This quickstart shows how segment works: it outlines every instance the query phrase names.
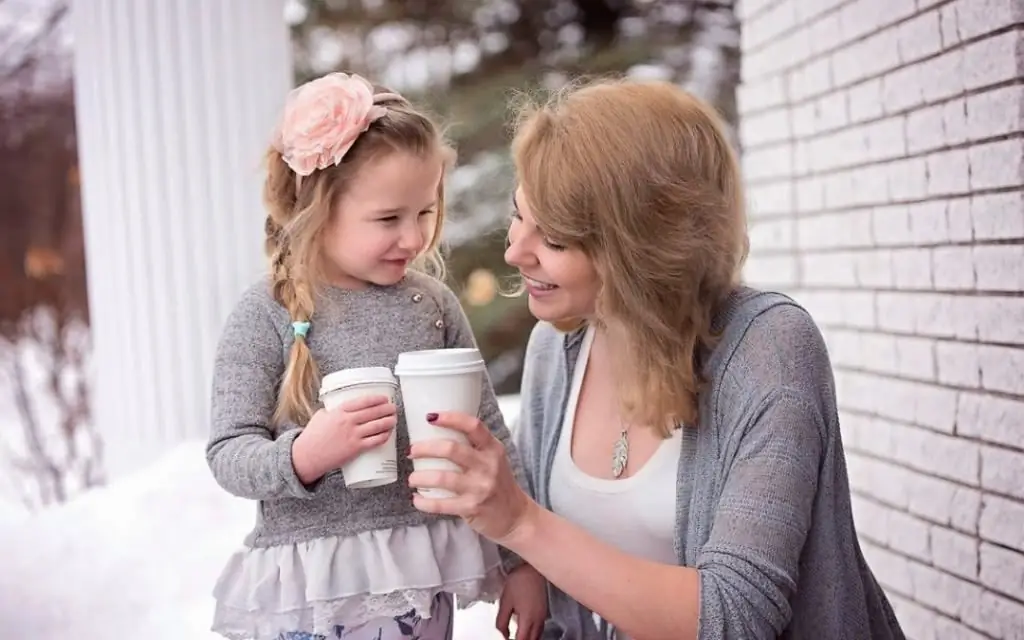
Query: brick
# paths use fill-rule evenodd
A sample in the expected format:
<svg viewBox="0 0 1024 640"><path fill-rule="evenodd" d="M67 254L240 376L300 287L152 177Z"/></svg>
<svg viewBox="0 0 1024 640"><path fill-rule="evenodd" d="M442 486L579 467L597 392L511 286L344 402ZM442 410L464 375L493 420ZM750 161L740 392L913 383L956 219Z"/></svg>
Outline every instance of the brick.
<svg viewBox="0 0 1024 640"><path fill-rule="evenodd" d="M894 277L891 251L879 250L863 252L857 255L855 267L857 285L869 288L890 288L894 286Z"/></svg>
<svg viewBox="0 0 1024 640"><path fill-rule="evenodd" d="M934 640L990 640L988 637L954 620L941 616L935 616L934 622L935 630Z"/></svg>
<svg viewBox="0 0 1024 640"><path fill-rule="evenodd" d="M973 237L978 240L996 240L1024 238L1024 190L1013 192L976 195L971 198L970 209L970 217L973 223Z"/></svg>
<svg viewBox="0 0 1024 640"><path fill-rule="evenodd" d="M974 238L973 226L971 214L971 200L967 197L946 199L947 230L949 235L949 241L955 243L971 242Z"/></svg>
<svg viewBox="0 0 1024 640"><path fill-rule="evenodd" d="M872 211L872 233L875 240L880 246L887 246L907 244L912 243L914 238L910 219L908 205L876 206Z"/></svg>
<svg viewBox="0 0 1024 640"><path fill-rule="evenodd" d="M818 253L816 254L806 254L799 256L799 262L803 276L803 282L808 285L846 287L851 287L857 285L852 261L843 253Z"/></svg>
<svg viewBox="0 0 1024 640"><path fill-rule="evenodd" d="M924 151L929 151L945 146L945 137L943 127L943 105L937 105L916 110L907 115L906 132L907 140L906 145L908 153L915 154Z"/></svg>
<svg viewBox="0 0 1024 640"><path fill-rule="evenodd" d="M934 347L934 341L926 338L904 336L896 339L896 358L897 362L896 373L901 376L926 381L934 381L936 376L936 369Z"/></svg>
<svg viewBox="0 0 1024 640"><path fill-rule="evenodd" d="M868 80L851 87L847 91L848 115L851 124L879 117L883 114L883 103L882 99L883 91L882 80L877 78Z"/></svg>
<svg viewBox="0 0 1024 640"><path fill-rule="evenodd" d="M988 342L1015 344L1024 344L1024 298L1014 297L985 296L973 299L973 303L977 319L977 337L981 340Z"/></svg>
<svg viewBox="0 0 1024 640"><path fill-rule="evenodd" d="M785 108L777 108L750 116L740 120L740 136L745 148L750 148L789 139L791 135L790 128L789 111Z"/></svg>
<svg viewBox="0 0 1024 640"><path fill-rule="evenodd" d="M954 49L916 65L910 68L919 84L922 98L927 102L933 102L950 98L961 94L964 90L964 81L965 65L963 49Z"/></svg>
<svg viewBox="0 0 1024 640"><path fill-rule="evenodd" d="M761 254L783 252L790 252L794 247L794 241L793 222L788 219L771 219L750 223L748 231L752 250Z"/></svg>
<svg viewBox="0 0 1024 640"><path fill-rule="evenodd" d="M939 8L940 18L940 26L942 38L942 44L944 49L948 49L960 43L961 37L959 30L956 3L946 4Z"/></svg>
<svg viewBox="0 0 1024 640"><path fill-rule="evenodd" d="M945 144L950 145L957 145L966 141L968 137L968 130L967 119L966 102L963 98L958 98L945 103L942 108L943 120L943 128Z"/></svg>
<svg viewBox="0 0 1024 640"><path fill-rule="evenodd" d="M744 176L748 181L757 182L788 177L792 175L793 147L789 142L780 144L756 148L744 154L742 164Z"/></svg>
<svg viewBox="0 0 1024 640"><path fill-rule="evenodd" d="M932 154L926 157L928 176L928 195L943 195L967 193L971 187L970 183L971 177L968 162L968 151L963 149L956 149Z"/></svg>
<svg viewBox="0 0 1024 640"><path fill-rule="evenodd" d="M975 288L975 278L972 246L947 246L935 248L932 253L932 269L935 287L944 290L957 290L966 291Z"/></svg>
<svg viewBox="0 0 1024 640"><path fill-rule="evenodd" d="M897 288L904 289L926 289L932 287L932 266L930 256L927 251L921 251L915 248L897 249L892 252L893 267Z"/></svg>
<svg viewBox="0 0 1024 640"><path fill-rule="evenodd" d="M839 12L832 12L817 19L807 27L813 55L819 55L830 50L840 43L844 41L840 19ZM821 7L827 3L818 3L811 5L804 3L794 3L800 10L812 10L818 13L825 10Z"/></svg>
<svg viewBox="0 0 1024 640"><path fill-rule="evenodd" d="M748 260L744 268L744 275L752 284L765 287L785 287L794 285L797 281L797 260L791 256L760 256L752 255Z"/></svg>
<svg viewBox="0 0 1024 640"><path fill-rule="evenodd" d="M936 346L936 354L939 383L964 387L977 388L981 387L981 376L978 349L976 344L947 341L939 341Z"/></svg>
<svg viewBox="0 0 1024 640"><path fill-rule="evenodd" d="M782 182L747 186L748 209L751 216L766 216L792 213L794 206L793 188L789 182Z"/></svg>
<svg viewBox="0 0 1024 640"><path fill-rule="evenodd" d="M802 101L810 97L818 96L831 90L833 86L831 67L831 60L829 56L821 56L792 71L788 75L788 82L790 99L796 102Z"/></svg>
<svg viewBox="0 0 1024 640"><path fill-rule="evenodd" d="M962 39L972 39L1007 26L1024 22L1024 5L1018 2L1006 2L1002 0L957 0L956 5L959 29Z"/></svg>
<svg viewBox="0 0 1024 640"><path fill-rule="evenodd" d="M994 638L1017 640L1024 637L1024 605L992 592L983 592L977 602L977 607L972 607L964 612L964 621Z"/></svg>
<svg viewBox="0 0 1024 640"><path fill-rule="evenodd" d="M910 600L895 594L888 594L891 606L899 621L902 630L906 637L916 640L938 640L937 624L941 616L930 610ZM883 586L889 586L883 582Z"/></svg>
<svg viewBox="0 0 1024 640"><path fill-rule="evenodd" d="M1018 598L1024 593L1024 554L992 545L987 543L982 543L980 547L980 582L995 591Z"/></svg>
<svg viewBox="0 0 1024 640"><path fill-rule="evenodd" d="M970 188L976 190L1009 187L1019 187L1024 181L1024 138L1014 138L971 147L968 152L971 171Z"/></svg>
<svg viewBox="0 0 1024 640"><path fill-rule="evenodd" d="M787 98L783 78L780 74L741 83L737 88L737 100L739 113L743 116L785 104Z"/></svg>
<svg viewBox="0 0 1024 640"><path fill-rule="evenodd" d="M958 618L980 609L980 601L983 591L976 585L933 568L912 561L909 566L914 588L913 596L915 600L950 616Z"/></svg>
<svg viewBox="0 0 1024 640"><path fill-rule="evenodd" d="M979 349L979 359L982 387L987 390L1018 394L1024 391L1024 349L1017 347L1009 347L982 345Z"/></svg>
<svg viewBox="0 0 1024 640"><path fill-rule="evenodd" d="M917 245L935 245L950 241L950 234L948 225L947 208L948 204L946 200L930 200L918 203L913 203L908 206L908 213L910 222L912 242Z"/></svg>
<svg viewBox="0 0 1024 640"><path fill-rule="evenodd" d="M926 64L937 68L926 75L918 67L906 67L892 71L884 76L881 80L882 97L881 106L885 113L899 113L919 105L925 101L925 83L933 80L939 82L944 86L959 87L954 81L946 80L934 80L938 75L949 70L937 69L939 63L930 61ZM956 88L949 88L942 92L952 95L958 92ZM934 95L933 91L929 90L929 95Z"/></svg>
<svg viewBox="0 0 1024 640"><path fill-rule="evenodd" d="M981 493L977 490L950 481L911 471L906 476L906 485L903 489L907 496L909 512L944 527L949 527L973 536L977 534L981 507Z"/></svg>
<svg viewBox="0 0 1024 640"><path fill-rule="evenodd" d="M845 93L838 92L824 95L818 98L815 103L815 124L817 132L831 131L849 124L849 117L847 111L847 102Z"/></svg>
<svg viewBox="0 0 1024 640"><path fill-rule="evenodd" d="M980 466L980 448L977 443L967 442L954 437L915 427L905 426L897 429L894 434L895 454L896 459L916 469L974 486L978 486Z"/></svg>
<svg viewBox="0 0 1024 640"><path fill-rule="evenodd" d="M892 159L904 156L908 151L907 144L906 121L902 115L881 120L862 126L861 130L866 138L867 148L866 159L873 161Z"/></svg>
<svg viewBox="0 0 1024 640"><path fill-rule="evenodd" d="M1021 74L1021 61L1018 57L1017 48L1020 37L1020 31L1010 31L969 44L964 50L964 62L963 67L965 88L971 90L998 83L1016 79ZM961 15L960 28L964 29L964 22Z"/></svg>
<svg viewBox="0 0 1024 640"><path fill-rule="evenodd" d="M892 162L882 166L887 167L888 173L888 190L891 198L898 201L924 198L927 192L929 183L926 163L923 157L914 157Z"/></svg>
<svg viewBox="0 0 1024 640"><path fill-rule="evenodd" d="M900 62L905 64L919 60L939 52L942 47L942 35L938 11L930 11L922 13L907 21L900 24L898 28L898 38Z"/></svg>
<svg viewBox="0 0 1024 640"><path fill-rule="evenodd" d="M893 589L899 592L908 594L912 593L913 585L910 574L909 561L904 557L894 553L877 544L866 541L862 543L865 558L879 582L888 589Z"/></svg>
<svg viewBox="0 0 1024 640"><path fill-rule="evenodd" d="M982 507L979 522L979 533L983 539L1020 551L1024 551L1024 527L1020 526L1024 519L1024 505L1019 502L996 496L986 495L982 499Z"/></svg>
<svg viewBox="0 0 1024 640"><path fill-rule="evenodd" d="M1024 130L1024 85L1012 85L998 88L969 96L966 101L967 123L967 135L970 140L977 140L1011 134Z"/></svg>
<svg viewBox="0 0 1024 640"><path fill-rule="evenodd" d="M1024 452L1016 451L990 446L981 448L982 467L981 478L982 487L987 490L1024 500Z"/></svg>
<svg viewBox="0 0 1024 640"><path fill-rule="evenodd" d="M978 579L979 551L979 544L976 538L944 527L932 525L929 530L931 559L934 566L966 579L974 581Z"/></svg>
<svg viewBox="0 0 1024 640"><path fill-rule="evenodd" d="M977 277L977 285L980 290L995 291L1017 292L1024 291L1024 245L976 245L974 249L974 260Z"/></svg>
<svg viewBox="0 0 1024 640"><path fill-rule="evenodd" d="M963 393L959 396L957 411L957 433L990 442L1024 450L1024 401L990 396L977 393Z"/></svg>
<svg viewBox="0 0 1024 640"><path fill-rule="evenodd" d="M825 209L825 178L819 177L810 177L798 180L796 186L796 210L801 213L812 213L819 212Z"/></svg>

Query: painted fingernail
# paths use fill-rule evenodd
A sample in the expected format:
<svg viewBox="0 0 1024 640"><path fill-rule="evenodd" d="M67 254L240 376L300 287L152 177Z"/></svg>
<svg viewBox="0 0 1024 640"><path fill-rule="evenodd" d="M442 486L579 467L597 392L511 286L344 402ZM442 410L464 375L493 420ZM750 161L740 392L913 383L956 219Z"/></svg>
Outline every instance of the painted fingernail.
<svg viewBox="0 0 1024 640"><path fill-rule="evenodd" d="M428 413L426 416L426 420L431 423L435 422L439 417L439 413Z"/></svg>

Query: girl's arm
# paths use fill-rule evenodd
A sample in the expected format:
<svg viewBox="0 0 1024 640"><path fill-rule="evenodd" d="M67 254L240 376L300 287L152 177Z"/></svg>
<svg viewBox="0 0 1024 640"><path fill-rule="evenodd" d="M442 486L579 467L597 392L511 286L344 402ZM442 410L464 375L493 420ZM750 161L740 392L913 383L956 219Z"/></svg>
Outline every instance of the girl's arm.
<svg viewBox="0 0 1024 640"><path fill-rule="evenodd" d="M312 497L317 483L307 487L300 481L292 464L292 445L300 430L293 429L275 437L269 425L276 404L278 383L284 372L284 344L268 310L269 296L260 285L247 292L228 318L218 346L213 372L213 385L211 402L212 426L206 450L207 461L218 484L236 496L256 500L289 497Z"/></svg>

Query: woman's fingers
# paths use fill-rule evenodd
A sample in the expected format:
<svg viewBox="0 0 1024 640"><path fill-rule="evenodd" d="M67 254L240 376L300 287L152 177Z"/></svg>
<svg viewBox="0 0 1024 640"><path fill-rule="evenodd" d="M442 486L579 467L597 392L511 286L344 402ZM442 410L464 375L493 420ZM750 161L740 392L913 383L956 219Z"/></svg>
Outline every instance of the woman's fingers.
<svg viewBox="0 0 1024 640"><path fill-rule="evenodd" d="M381 402L370 406L351 411L347 411L342 415L352 422L350 424L361 425L385 417L393 417L397 415L397 406L389 401Z"/></svg>
<svg viewBox="0 0 1024 640"><path fill-rule="evenodd" d="M473 447L481 449L497 441L487 428L477 417L462 413L454 412L443 412L438 414L436 419L432 423L436 425L452 429L464 433Z"/></svg>
<svg viewBox="0 0 1024 640"><path fill-rule="evenodd" d="M440 458L449 460L464 469L471 469L479 464L479 455L477 451L459 442L448 440L429 440L411 444L409 457L414 459L431 458Z"/></svg>

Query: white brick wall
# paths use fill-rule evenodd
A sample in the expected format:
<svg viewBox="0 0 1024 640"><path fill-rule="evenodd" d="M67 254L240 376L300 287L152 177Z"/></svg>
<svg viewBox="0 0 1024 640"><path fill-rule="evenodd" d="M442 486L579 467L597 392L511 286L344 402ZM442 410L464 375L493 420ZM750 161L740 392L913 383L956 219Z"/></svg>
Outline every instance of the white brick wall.
<svg viewBox="0 0 1024 640"><path fill-rule="evenodd" d="M857 524L866 556L890 595L909 639L1024 638L1024 0L741 0L743 67L739 97L745 174L749 186L752 252L745 275L751 284L790 292L811 311L826 335L834 365Z"/></svg>

